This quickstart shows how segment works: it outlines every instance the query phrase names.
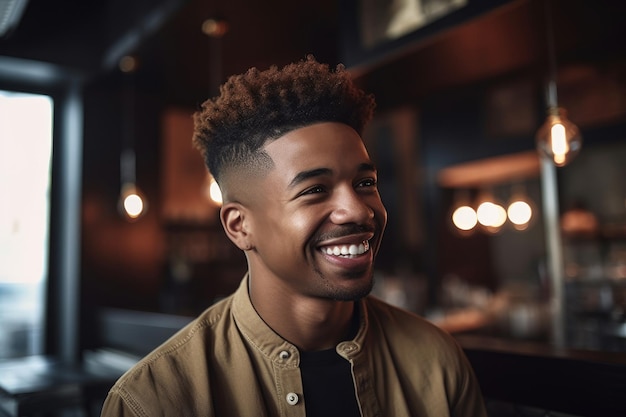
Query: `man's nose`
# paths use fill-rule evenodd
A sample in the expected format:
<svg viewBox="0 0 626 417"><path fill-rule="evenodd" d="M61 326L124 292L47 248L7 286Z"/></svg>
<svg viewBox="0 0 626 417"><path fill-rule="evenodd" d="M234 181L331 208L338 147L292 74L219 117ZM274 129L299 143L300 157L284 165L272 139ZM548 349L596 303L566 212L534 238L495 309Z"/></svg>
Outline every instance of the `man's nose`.
<svg viewBox="0 0 626 417"><path fill-rule="evenodd" d="M334 201L334 208L331 214L331 221L336 224L345 224L347 223L362 224L366 223L374 217L374 211L366 201L365 197L358 194L355 189L349 186L349 189L345 189L335 192Z"/></svg>

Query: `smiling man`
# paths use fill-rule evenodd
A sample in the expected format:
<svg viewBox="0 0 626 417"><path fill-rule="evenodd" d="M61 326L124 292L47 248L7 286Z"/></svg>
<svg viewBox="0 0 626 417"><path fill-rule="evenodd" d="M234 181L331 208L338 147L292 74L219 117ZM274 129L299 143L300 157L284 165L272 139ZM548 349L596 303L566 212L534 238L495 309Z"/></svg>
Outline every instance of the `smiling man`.
<svg viewBox="0 0 626 417"><path fill-rule="evenodd" d="M341 65L335 71L309 57L304 61L261 72L255 69L227 80L218 97L206 101L195 117L196 127L194 140L221 189L224 201L220 215L226 235L247 255L248 271L236 293L216 304L127 372L112 388L103 408L102 416L364 416L486 416L481 395L470 365L452 337L414 314L398 309L368 295L372 288L375 256L388 218L377 188L377 173L360 136L374 110L374 99L357 88Z"/></svg>

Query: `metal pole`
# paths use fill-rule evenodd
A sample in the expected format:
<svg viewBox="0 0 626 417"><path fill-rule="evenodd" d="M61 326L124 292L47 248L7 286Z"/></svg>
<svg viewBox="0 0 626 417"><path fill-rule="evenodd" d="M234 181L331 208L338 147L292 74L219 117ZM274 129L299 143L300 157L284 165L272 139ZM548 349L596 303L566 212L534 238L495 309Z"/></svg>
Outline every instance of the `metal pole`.
<svg viewBox="0 0 626 417"><path fill-rule="evenodd" d="M82 117L83 113L82 92L81 85L77 82L69 86L67 99L62 110L64 119L63 127L62 166L59 180L61 184L60 215L60 245L55 249L59 257L59 269L57 273L58 282L57 305L56 350L63 361L71 363L77 361L80 357L78 336L79 330L80 263L80 234L82 171L82 146L83 134Z"/></svg>
<svg viewBox="0 0 626 417"><path fill-rule="evenodd" d="M547 260L548 274L551 286L550 299L550 308L552 317L551 328L551 336L553 344L557 347L563 347L565 343L565 311L564 288L564 262L559 220L558 187L557 181L556 168L551 159L541 154L541 176L543 209L547 254Z"/></svg>

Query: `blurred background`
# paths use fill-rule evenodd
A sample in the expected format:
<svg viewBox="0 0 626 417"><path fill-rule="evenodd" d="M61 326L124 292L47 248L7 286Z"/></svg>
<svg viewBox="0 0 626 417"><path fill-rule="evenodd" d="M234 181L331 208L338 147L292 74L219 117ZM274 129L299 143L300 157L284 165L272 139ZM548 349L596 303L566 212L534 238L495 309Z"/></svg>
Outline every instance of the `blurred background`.
<svg viewBox="0 0 626 417"><path fill-rule="evenodd" d="M377 0L255 1L162 0L154 1L0 0L0 359L52 354L73 360L110 346L140 356L168 334L235 289L246 270L245 258L224 235L218 220L219 201L211 192L211 179L191 141L192 115L228 76L255 67L281 66L310 54L331 65L344 64L361 87L375 95L379 108L363 137L380 170L380 190L389 214L389 223L377 264L376 295L428 318L456 336L477 336L521 344L527 342L610 354L626 352L626 96L625 3L621 1L571 2L564 0ZM554 146L543 155L536 139L551 109L559 107L578 130L561 155ZM133 324L159 329L142 338ZM124 199L133 193L140 206L124 206Z"/></svg>

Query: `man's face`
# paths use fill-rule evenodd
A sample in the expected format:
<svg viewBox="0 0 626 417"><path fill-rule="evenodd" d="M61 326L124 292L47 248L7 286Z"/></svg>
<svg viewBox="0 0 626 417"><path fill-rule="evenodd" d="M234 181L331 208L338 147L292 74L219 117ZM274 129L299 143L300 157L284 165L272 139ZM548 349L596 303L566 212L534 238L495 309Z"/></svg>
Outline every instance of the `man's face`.
<svg viewBox="0 0 626 417"><path fill-rule="evenodd" d="M248 254L250 271L253 281L261 274L264 281L300 295L345 301L358 299L369 293L373 284L373 262L388 218L376 186L377 174L359 135L349 126L338 123L320 123L295 130L267 144L264 149L273 161L274 167L263 177L253 182L257 188L253 193L255 197L248 214L253 248Z"/></svg>

